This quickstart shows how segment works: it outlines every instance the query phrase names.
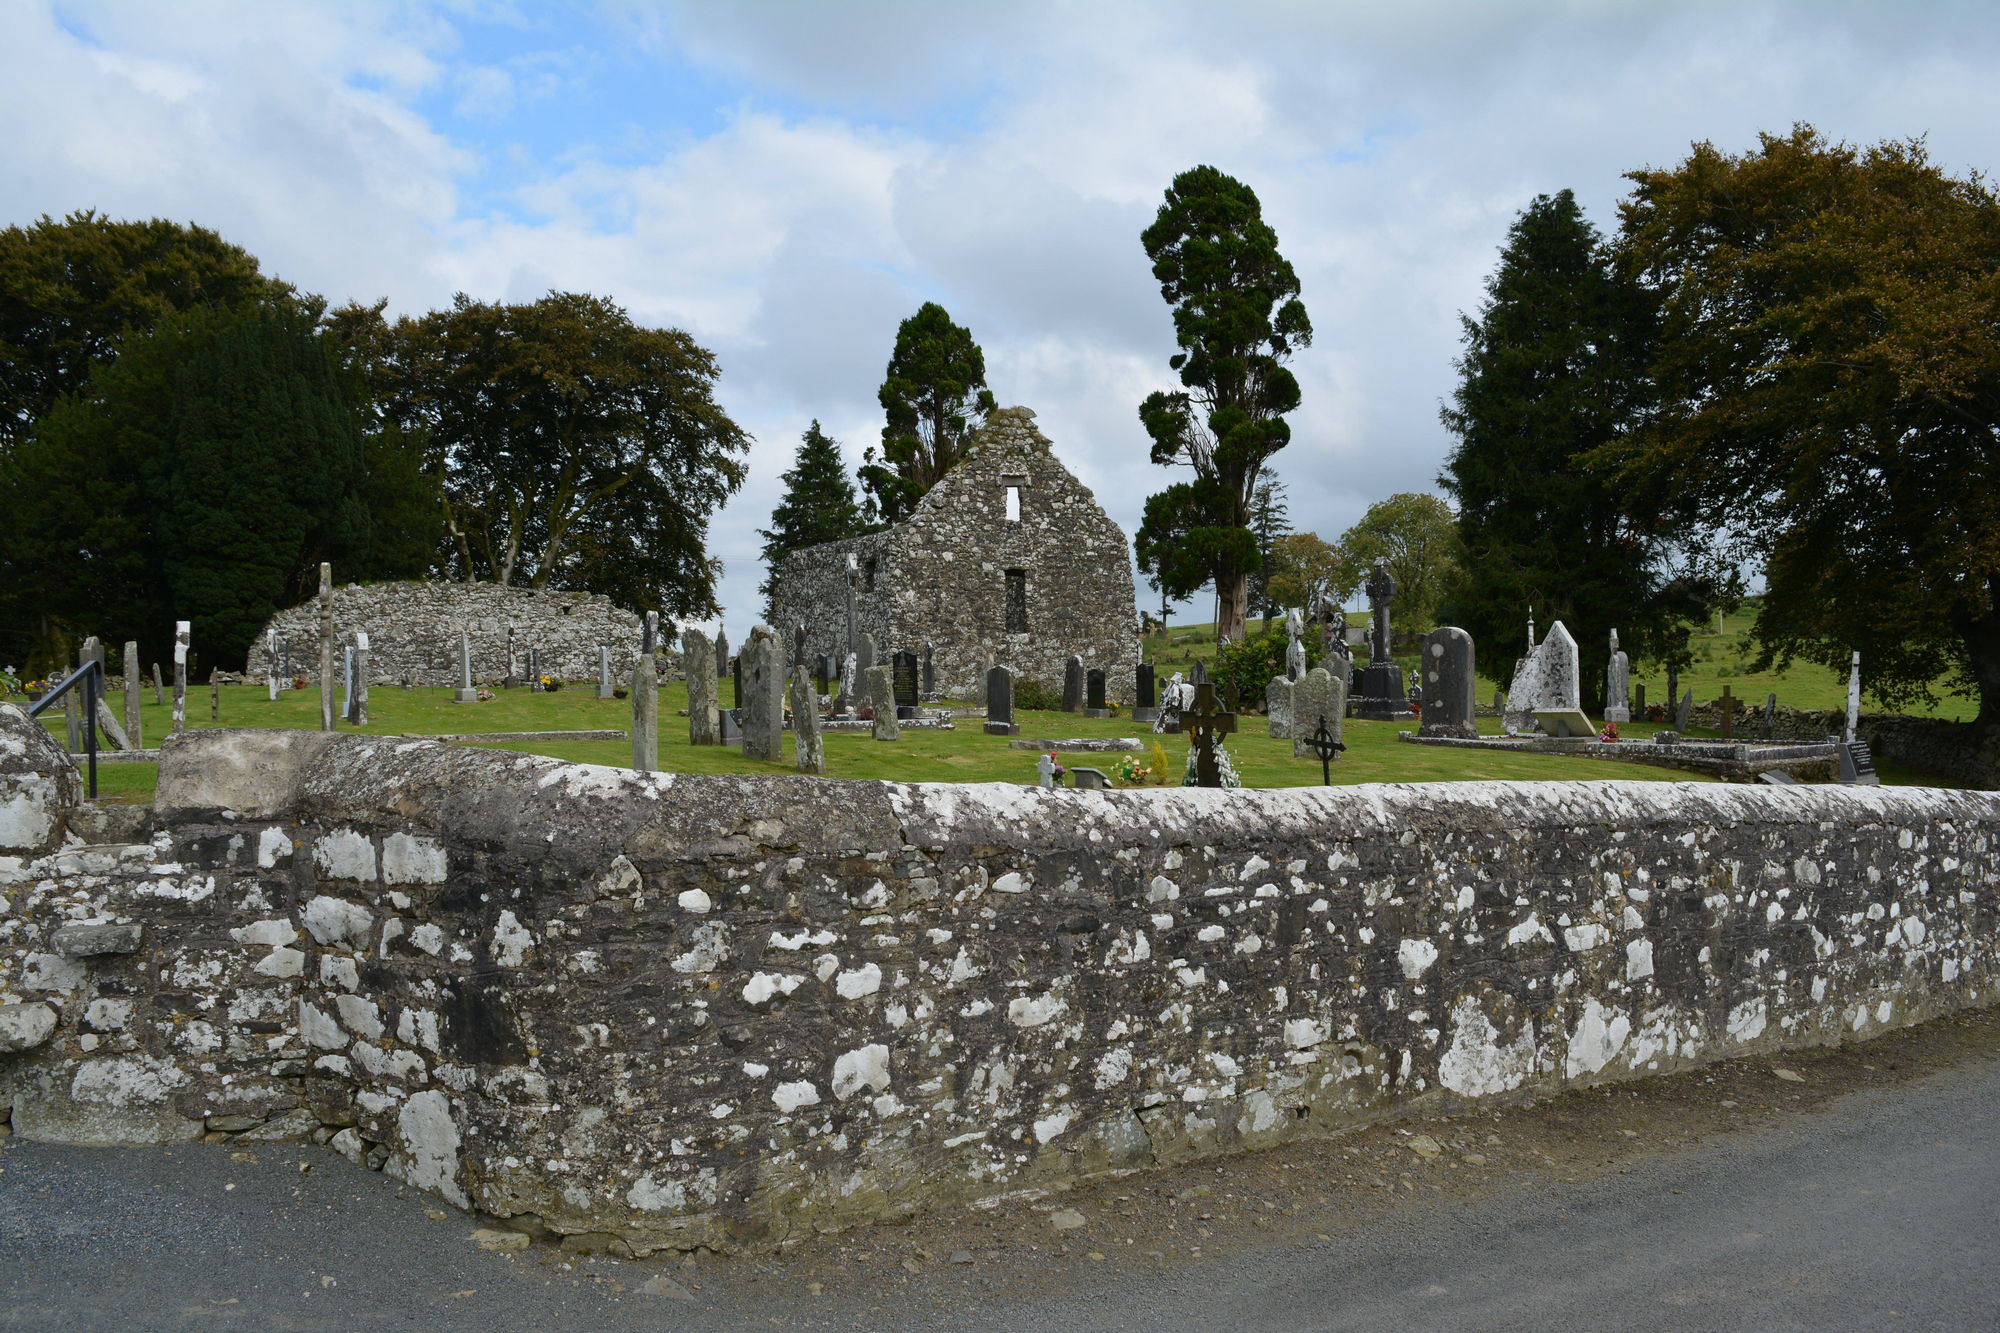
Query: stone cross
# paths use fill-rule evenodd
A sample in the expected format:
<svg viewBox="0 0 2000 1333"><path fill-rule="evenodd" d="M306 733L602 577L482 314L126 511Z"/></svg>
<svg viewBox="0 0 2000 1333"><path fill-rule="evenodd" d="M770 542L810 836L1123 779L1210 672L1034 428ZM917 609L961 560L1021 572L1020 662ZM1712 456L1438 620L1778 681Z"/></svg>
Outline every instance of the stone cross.
<svg viewBox="0 0 2000 1333"><path fill-rule="evenodd" d="M1217 748L1222 739L1236 730L1236 715L1221 710L1216 699L1214 685L1205 681L1197 686L1194 707L1183 714L1183 723L1195 750L1197 786L1219 788L1222 784Z"/></svg>
<svg viewBox="0 0 2000 1333"><path fill-rule="evenodd" d="M472 652L468 628L462 625L459 650L459 682L452 699L457 703L477 703L477 691L473 683Z"/></svg>
<svg viewBox="0 0 2000 1333"><path fill-rule="evenodd" d="M861 685L859 659L857 652L849 651L843 658L841 667L839 704L842 712L850 714L856 711Z"/></svg>
<svg viewBox="0 0 2000 1333"><path fill-rule="evenodd" d="M824 745L819 723L818 698L814 682L805 666L799 665L792 669L790 680L790 693L797 771L822 776L825 771Z"/></svg>
<svg viewBox="0 0 2000 1333"><path fill-rule="evenodd" d="M1631 721L1632 715L1630 704L1629 657L1620 649L1618 632L1614 627L1610 632L1608 661L1606 671L1606 698L1605 719L1611 722L1626 723Z"/></svg>
<svg viewBox="0 0 2000 1333"><path fill-rule="evenodd" d="M1392 651L1390 603L1400 588L1389 570L1386 558L1378 558L1374 563L1365 587L1371 607L1370 655L1372 664L1389 661Z"/></svg>
<svg viewBox="0 0 2000 1333"><path fill-rule="evenodd" d="M319 660L320 729L325 732L334 731L334 633L333 594L330 562L321 562L319 571L318 614L320 643Z"/></svg>
<svg viewBox="0 0 2000 1333"><path fill-rule="evenodd" d="M124 646L123 660L125 688L124 710L125 714L125 728L131 747L136 750L144 748L140 692L142 687L137 641L127 641Z"/></svg>
<svg viewBox="0 0 2000 1333"><path fill-rule="evenodd" d="M174 680L173 705L171 729L175 734L185 730L187 671L190 642L190 622L177 621L174 650Z"/></svg>
<svg viewBox="0 0 2000 1333"><path fill-rule="evenodd" d="M1323 785L1330 785L1330 766L1335 754L1347 748L1334 735L1325 715L1319 715L1315 729L1307 739L1313 753L1321 760L1323 773Z"/></svg>
<svg viewBox="0 0 2000 1333"><path fill-rule="evenodd" d="M599 643L598 647L599 663L599 680L596 697L601 700L607 700L614 697L614 688L611 674L610 653L609 645Z"/></svg>
<svg viewBox="0 0 2000 1333"><path fill-rule="evenodd" d="M1303 621L1300 608L1291 608L1286 614L1286 624L1288 639L1286 654L1286 675L1288 680L1295 682L1302 677L1306 669L1306 657L1303 639Z"/></svg>
<svg viewBox="0 0 2000 1333"><path fill-rule="evenodd" d="M1057 765L1053 755L1046 752L1039 757L1037 765L1040 787L1044 789L1053 789L1056 785L1056 773Z"/></svg>
<svg viewBox="0 0 2000 1333"><path fill-rule="evenodd" d="M1856 740L1861 697L1860 665L1861 653L1854 651L1851 658L1845 725L1845 741L1851 744Z"/></svg>
<svg viewBox="0 0 2000 1333"><path fill-rule="evenodd" d="M657 611L647 611L639 653L634 657L631 693L632 715L630 735L634 769L644 773L658 770L658 691L655 665L659 642L659 617Z"/></svg>
<svg viewBox="0 0 2000 1333"><path fill-rule="evenodd" d="M688 705L690 743L696 747L720 744L720 728L716 689L715 659L709 639L703 632L691 628L682 630L681 638Z"/></svg>

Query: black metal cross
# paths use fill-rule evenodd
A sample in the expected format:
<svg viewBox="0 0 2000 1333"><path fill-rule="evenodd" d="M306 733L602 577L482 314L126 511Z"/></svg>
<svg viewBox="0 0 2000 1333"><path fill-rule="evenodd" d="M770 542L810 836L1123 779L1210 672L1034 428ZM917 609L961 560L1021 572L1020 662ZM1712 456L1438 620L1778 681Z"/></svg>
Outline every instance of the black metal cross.
<svg viewBox="0 0 2000 1333"><path fill-rule="evenodd" d="M1219 765L1216 758L1216 747L1221 737L1235 733L1237 719L1235 714L1223 711L1217 702L1214 684L1204 680L1197 687L1194 707L1182 713L1182 720L1195 752L1197 786L1218 788L1222 785Z"/></svg>
<svg viewBox="0 0 2000 1333"><path fill-rule="evenodd" d="M1320 758L1323 768L1323 785L1330 785L1330 763L1336 752L1346 749L1344 744L1334 739L1328 727L1326 718L1323 714L1319 716L1317 728L1308 742L1316 755Z"/></svg>

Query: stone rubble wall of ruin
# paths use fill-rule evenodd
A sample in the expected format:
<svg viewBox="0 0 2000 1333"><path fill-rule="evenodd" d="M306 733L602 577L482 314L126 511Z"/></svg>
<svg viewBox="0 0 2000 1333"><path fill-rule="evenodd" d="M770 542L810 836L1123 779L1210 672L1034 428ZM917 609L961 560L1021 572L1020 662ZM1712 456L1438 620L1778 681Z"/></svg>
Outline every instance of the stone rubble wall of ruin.
<svg viewBox="0 0 2000 1333"><path fill-rule="evenodd" d="M634 1252L701 1245L739 1249L1112 1170L1264 1147L1381 1118L1665 1072L1725 1057L1850 1040L1992 1000L2000 970L1994 877L2000 798L1968 792L1639 783L1469 783L1275 790L1046 791L1020 787L645 774L426 742L303 733L199 731L169 741L151 838L112 847L0 850L0 1001L44 1014L47 1031L0 1062L0 1101L28 1137L162 1141L264 1122L254 1133L310 1135L465 1207L562 1232L611 1232Z"/></svg>
<svg viewBox="0 0 2000 1333"><path fill-rule="evenodd" d="M370 637L371 683L457 687L461 628L470 630L475 683L496 684L508 675L508 629L514 630L515 671L525 678L528 649L537 649L541 673L566 682L595 682L599 675L599 644L609 646L614 679L627 682L641 641L642 619L598 594L473 583L395 582L337 587L333 595L337 642L349 646L357 629ZM266 672L266 631L277 629L280 665L288 643L293 675L316 676L318 657L318 602L314 599L277 613L258 634L248 654L246 675L260 680ZM680 679L677 653L663 653L668 679Z"/></svg>
<svg viewBox="0 0 2000 1333"><path fill-rule="evenodd" d="M861 634L873 635L881 662L900 648L920 652L921 646L892 641L886 578L890 533L884 532L822 544L791 553L784 561L773 607L774 629L790 654L796 625L807 626L806 666L813 667L819 654L832 655L837 665L847 651L847 557L851 552L864 567L869 560L876 563L876 585L871 591L862 579L857 579L855 602L857 646Z"/></svg>

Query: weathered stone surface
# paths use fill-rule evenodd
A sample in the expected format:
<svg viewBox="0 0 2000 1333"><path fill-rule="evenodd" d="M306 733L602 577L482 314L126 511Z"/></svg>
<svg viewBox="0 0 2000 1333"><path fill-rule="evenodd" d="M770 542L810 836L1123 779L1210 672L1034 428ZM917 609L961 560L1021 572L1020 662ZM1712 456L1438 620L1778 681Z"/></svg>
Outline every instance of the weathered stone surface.
<svg viewBox="0 0 2000 1333"><path fill-rule="evenodd" d="M20 1053L45 1044L56 1029L57 1012L46 1004L38 1003L0 1003L0 1053Z"/></svg>
<svg viewBox="0 0 2000 1333"><path fill-rule="evenodd" d="M1609 654L1606 670L1606 706L1604 716L1607 721L1623 723L1631 721L1629 658L1620 648L1618 632L1615 628L1610 631Z"/></svg>
<svg viewBox="0 0 2000 1333"><path fill-rule="evenodd" d="M75 923L59 927L52 933L51 941L55 951L67 958L77 958L136 953L140 945L143 928L137 923Z"/></svg>
<svg viewBox="0 0 2000 1333"><path fill-rule="evenodd" d="M742 731L742 753L747 757L767 762L779 762L783 757L783 726L786 671L783 646L768 626L756 625L739 653L742 697L738 701L738 721Z"/></svg>
<svg viewBox="0 0 2000 1333"><path fill-rule="evenodd" d="M196 809L227 809L248 817L264 818L290 807L296 796L290 784L297 778L302 757L332 742L332 733L245 729L184 733L168 738L163 744L154 806L164 816Z"/></svg>
<svg viewBox="0 0 2000 1333"><path fill-rule="evenodd" d="M896 714L891 667L875 666L862 671L864 695L873 712L872 736L877 740L892 741L900 739L900 730Z"/></svg>
<svg viewBox="0 0 2000 1333"><path fill-rule="evenodd" d="M347 586L332 590L333 618L342 635L365 629L371 638L371 680L398 685L411 678L423 686L458 687L461 630L469 634L476 679L495 684L509 673L509 631L519 654L534 648L541 673L564 681L586 681L597 677L600 645L608 646L616 678L627 679L640 641L640 618L597 594L493 585L413 581ZM246 672L256 677L281 664L288 649L295 672L311 673L319 645L318 598L274 615L250 646ZM668 679L679 678L679 662L668 653ZM271 645L275 646L280 662L271 662Z"/></svg>
<svg viewBox="0 0 2000 1333"><path fill-rule="evenodd" d="M52 736L16 706L0 702L0 855L37 855L53 849L61 841L68 817L82 804L84 793L78 771Z"/></svg>
<svg viewBox="0 0 2000 1333"><path fill-rule="evenodd" d="M818 697L814 682L807 668L802 665L792 669L790 694L797 767L801 773L819 775L825 772L824 744L820 724Z"/></svg>
<svg viewBox="0 0 2000 1333"><path fill-rule="evenodd" d="M1316 666L1293 687L1293 714L1292 735L1295 758L1316 757L1311 742L1324 716L1330 734L1337 743L1343 743L1348 681L1345 674L1338 675Z"/></svg>
<svg viewBox="0 0 2000 1333"><path fill-rule="evenodd" d="M1423 693L1420 734L1427 736L1453 736L1469 738L1477 735L1475 653L1472 636L1461 628L1446 626L1437 628L1423 638L1420 646Z"/></svg>
<svg viewBox="0 0 2000 1333"><path fill-rule="evenodd" d="M1267 686L1265 700L1269 736L1276 739L1291 739L1293 735L1293 712L1295 681L1287 676L1273 677Z"/></svg>
<svg viewBox="0 0 2000 1333"><path fill-rule="evenodd" d="M718 701L713 645L706 635L699 630L689 629L681 632L682 654L689 707L690 742L694 745L713 745L719 743Z"/></svg>
<svg viewBox="0 0 2000 1333"><path fill-rule="evenodd" d="M1057 461L1028 408L1013 406L993 413L965 457L926 495L909 520L883 532L793 552L781 568L774 609L779 624L808 626L808 652L846 653L847 557L853 554L861 571L855 606L859 626L883 650L932 646L938 688L955 697L979 698L987 665L1007 665L1019 677L1059 685L1065 659L1075 653L1104 668L1115 689L1124 689L1140 659L1128 539L1084 487ZM1007 518L1007 488L1017 488L1018 519ZM1019 600L1010 621L1009 593Z"/></svg>

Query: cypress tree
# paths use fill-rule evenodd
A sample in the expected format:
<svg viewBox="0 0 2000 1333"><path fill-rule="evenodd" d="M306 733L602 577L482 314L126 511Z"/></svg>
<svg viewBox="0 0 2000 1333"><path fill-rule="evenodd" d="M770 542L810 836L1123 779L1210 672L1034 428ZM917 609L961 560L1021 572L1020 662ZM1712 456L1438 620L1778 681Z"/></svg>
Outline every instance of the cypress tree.
<svg viewBox="0 0 2000 1333"><path fill-rule="evenodd" d="M764 599L767 622L773 615L778 571L787 553L806 547L862 534L868 528L852 482L844 470L838 442L823 433L816 419L803 434L793 468L782 475L787 490L772 515L770 529L760 531L767 574L759 590Z"/></svg>

